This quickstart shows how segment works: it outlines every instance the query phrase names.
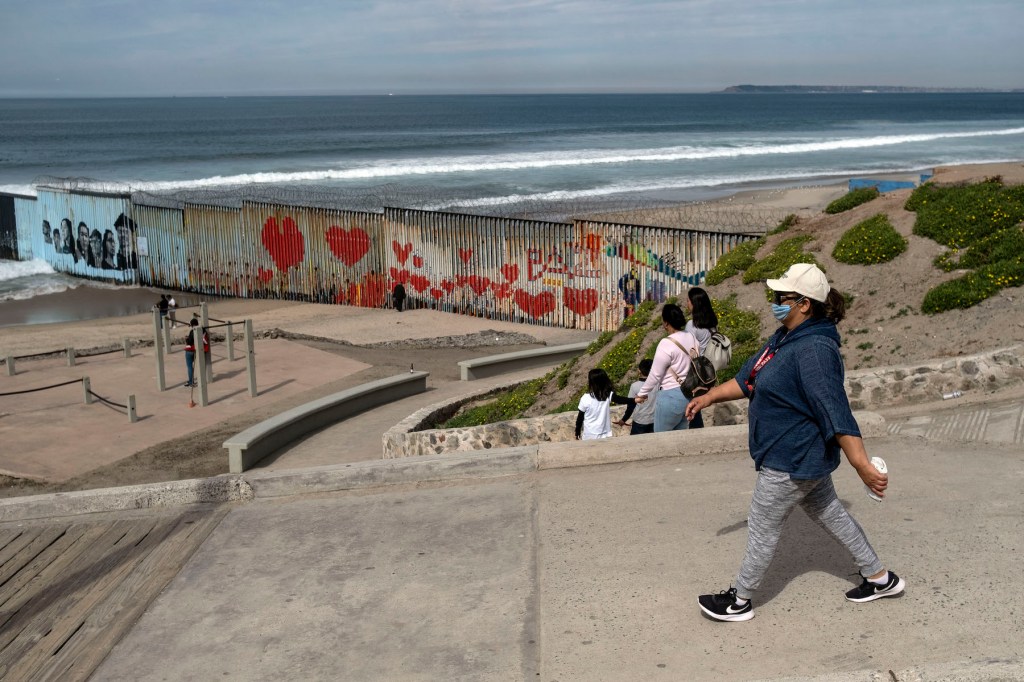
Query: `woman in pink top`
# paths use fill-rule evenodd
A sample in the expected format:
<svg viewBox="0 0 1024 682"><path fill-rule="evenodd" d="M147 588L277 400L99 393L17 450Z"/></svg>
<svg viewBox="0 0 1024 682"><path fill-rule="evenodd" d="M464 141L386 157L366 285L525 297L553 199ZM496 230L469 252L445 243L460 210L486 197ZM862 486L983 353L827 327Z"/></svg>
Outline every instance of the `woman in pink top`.
<svg viewBox="0 0 1024 682"><path fill-rule="evenodd" d="M653 361L652 369L636 397L637 404L643 403L654 388L660 386L655 407L654 432L688 429L688 424L685 414L688 401L680 389L680 382L684 381L691 364L689 351L698 347L698 342L692 334L682 331L686 324L685 315L680 307L674 304L667 304L663 307L662 316L664 326L669 336L659 342Z"/></svg>

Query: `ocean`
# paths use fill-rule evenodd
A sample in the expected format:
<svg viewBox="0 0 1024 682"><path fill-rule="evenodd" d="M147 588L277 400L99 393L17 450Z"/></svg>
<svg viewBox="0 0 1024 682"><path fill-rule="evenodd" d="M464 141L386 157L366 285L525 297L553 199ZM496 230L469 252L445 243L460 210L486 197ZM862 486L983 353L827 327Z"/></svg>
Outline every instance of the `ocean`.
<svg viewBox="0 0 1024 682"><path fill-rule="evenodd" d="M330 196L339 207L372 210L383 205L501 215L534 215L714 199L745 189L828 184L859 176L927 172L935 166L1024 160L1024 93L721 94L160 98L156 99L0 99L0 193L34 194L34 184L50 178L78 178L90 186L148 192L235 192L240 185L288 192L290 198ZM0 263L0 300L30 297L77 285L71 278L44 272L44 264Z"/></svg>

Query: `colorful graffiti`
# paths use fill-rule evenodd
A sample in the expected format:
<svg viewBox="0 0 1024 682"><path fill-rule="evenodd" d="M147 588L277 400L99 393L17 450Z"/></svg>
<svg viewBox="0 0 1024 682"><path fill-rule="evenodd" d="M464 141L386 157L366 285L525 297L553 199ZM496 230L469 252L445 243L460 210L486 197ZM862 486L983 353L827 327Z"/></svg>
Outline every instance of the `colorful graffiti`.
<svg viewBox="0 0 1024 682"><path fill-rule="evenodd" d="M594 330L614 329L638 303L680 294L689 285L696 284L719 256L752 236L585 221L560 223L403 209L385 209L383 214L243 201L240 208L186 203L174 208L131 204L130 197L90 195L54 191L41 193L31 249L67 272L215 295L299 300L367 307L387 307L397 283L404 287L406 308L430 308L491 318Z"/></svg>

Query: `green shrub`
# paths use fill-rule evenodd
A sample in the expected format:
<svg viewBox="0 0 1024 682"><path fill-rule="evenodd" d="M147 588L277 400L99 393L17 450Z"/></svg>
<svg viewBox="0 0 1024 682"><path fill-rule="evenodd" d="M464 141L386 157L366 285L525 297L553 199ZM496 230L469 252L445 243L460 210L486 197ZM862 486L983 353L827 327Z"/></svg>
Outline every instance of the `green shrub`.
<svg viewBox="0 0 1024 682"><path fill-rule="evenodd" d="M630 369L636 366L638 353L642 343L648 332L644 327L632 331L609 351L596 366L606 371L613 384L618 384Z"/></svg>
<svg viewBox="0 0 1024 682"><path fill-rule="evenodd" d="M706 284L711 286L719 284L735 274L745 270L756 261L756 253L765 242L764 237L755 240L744 242L735 247L730 251L720 256L715 266L709 270L706 276Z"/></svg>
<svg viewBox="0 0 1024 682"><path fill-rule="evenodd" d="M813 255L803 251L802 246L813 238L809 235L803 235L785 240L779 243L772 253L748 267L744 273L742 280L744 284L748 284L766 279L779 277L792 265L798 263L818 263Z"/></svg>
<svg viewBox="0 0 1024 682"><path fill-rule="evenodd" d="M753 312L740 310L736 304L736 294L732 295L725 299L713 299L712 304L719 321L719 330L731 340L733 353L730 363L717 374L720 382L732 379L750 356L759 350L763 344L760 335L760 323L758 315Z"/></svg>
<svg viewBox="0 0 1024 682"><path fill-rule="evenodd" d="M457 415L443 424L441 428L456 428L482 425L519 418L536 400L542 387L552 378L552 373L545 376L525 383L513 390L500 396L496 399L485 404L477 406Z"/></svg>
<svg viewBox="0 0 1024 682"><path fill-rule="evenodd" d="M633 329L645 326L651 321L651 316L653 311L657 305L656 302L647 300L641 303L637 306L633 314L626 318L622 325L623 328L629 328Z"/></svg>
<svg viewBox="0 0 1024 682"><path fill-rule="evenodd" d="M787 231L792 226L798 223L800 218L795 214L790 214L785 216L776 227L766 233L768 235L775 235Z"/></svg>
<svg viewBox="0 0 1024 682"><path fill-rule="evenodd" d="M1021 286L1024 282L1024 256L1011 260L1007 260L983 266L959 278L942 283L927 292L921 307L922 313L935 314L958 308L965 309L977 304L1004 288Z"/></svg>
<svg viewBox="0 0 1024 682"><path fill-rule="evenodd" d="M943 187L924 185L916 189L907 203L917 214L913 230L914 234L929 238L950 248L964 249L984 238L1024 222L1024 186L1004 187L996 182L982 182L975 185Z"/></svg>
<svg viewBox="0 0 1024 682"><path fill-rule="evenodd" d="M835 214L847 211L855 207L868 202L878 197L880 193L876 187L865 187L852 190L842 197L832 202L826 207L825 212L829 214Z"/></svg>
<svg viewBox="0 0 1024 682"><path fill-rule="evenodd" d="M890 261L907 249L907 240L894 228L885 214L879 214L859 223L845 232L838 241L832 252L832 256L838 261L849 264L871 265Z"/></svg>
<svg viewBox="0 0 1024 682"><path fill-rule="evenodd" d="M586 352L589 355L593 355L600 350L611 341L615 334L615 332L610 331L606 331L599 334L597 338L587 347Z"/></svg>
<svg viewBox="0 0 1024 682"><path fill-rule="evenodd" d="M964 253L959 262L959 267L974 268L988 264L1006 260L1011 260L1017 256L1024 253L1024 229L1020 226L1014 226L994 233L977 241Z"/></svg>

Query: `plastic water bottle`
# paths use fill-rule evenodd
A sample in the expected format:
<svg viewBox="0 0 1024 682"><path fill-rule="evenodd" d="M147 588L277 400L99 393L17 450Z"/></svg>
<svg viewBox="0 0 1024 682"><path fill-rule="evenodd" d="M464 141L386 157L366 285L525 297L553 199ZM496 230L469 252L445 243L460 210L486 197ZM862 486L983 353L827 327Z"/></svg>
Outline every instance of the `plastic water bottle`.
<svg viewBox="0 0 1024 682"><path fill-rule="evenodd" d="M955 391L944 393L942 396L943 400L955 399L963 396L962 391L956 390Z"/></svg>
<svg viewBox="0 0 1024 682"><path fill-rule="evenodd" d="M872 457L870 461L871 465L877 470L882 473L887 473L887 466L883 459L879 457ZM865 485L865 487L868 497L877 502L881 502L883 498L874 493L872 490Z"/></svg>

